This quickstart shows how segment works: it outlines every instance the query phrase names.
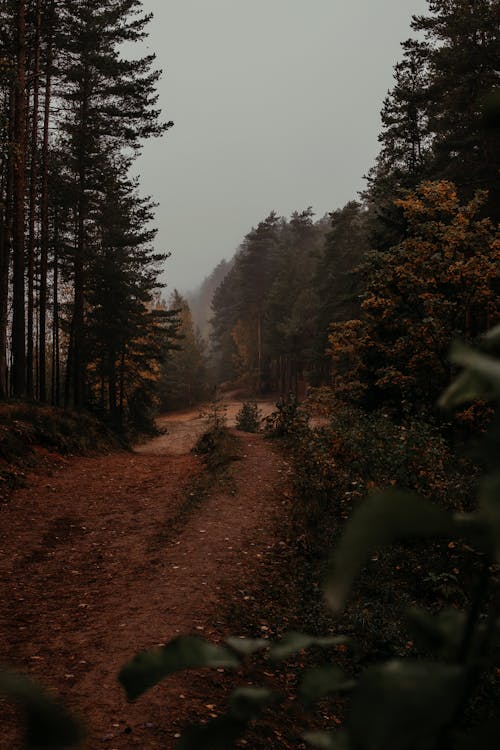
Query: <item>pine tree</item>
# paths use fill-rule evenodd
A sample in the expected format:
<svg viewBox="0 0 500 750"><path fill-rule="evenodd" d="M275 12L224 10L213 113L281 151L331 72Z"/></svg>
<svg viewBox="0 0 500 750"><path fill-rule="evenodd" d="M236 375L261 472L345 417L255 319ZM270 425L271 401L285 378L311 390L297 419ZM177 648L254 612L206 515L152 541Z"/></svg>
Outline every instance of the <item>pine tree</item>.
<svg viewBox="0 0 500 750"><path fill-rule="evenodd" d="M170 301L170 311L178 317L178 327L176 331L176 340L173 347L169 350L163 364L160 386L161 407L167 410L190 407L200 402L207 394L207 369L203 342L199 333L195 328L189 306L186 299L175 289Z"/></svg>
<svg viewBox="0 0 500 750"><path fill-rule="evenodd" d="M363 283L359 268L370 246L369 241L368 213L364 205L352 200L342 208L330 214L330 228L325 239L323 251L317 266L314 282L319 302L315 319L316 327L316 334L314 338L316 363L319 381L330 380L330 358L327 354L329 326L333 323L346 321L359 316L360 308L360 299Z"/></svg>
<svg viewBox="0 0 500 750"><path fill-rule="evenodd" d="M500 57L500 10L497 0L429 0L429 15L415 17L412 26L417 32L424 32L428 41L429 57L429 83L426 103L429 128L433 135L433 150L432 177L452 179L466 197L471 197L477 188L487 189L491 192L488 204L490 217L499 217L499 184L498 175L500 144L498 133L489 132L483 127L482 112L485 101L492 91L498 90L498 61Z"/></svg>
<svg viewBox="0 0 500 750"><path fill-rule="evenodd" d="M126 150L133 155L138 152L141 139L162 134L171 124L159 124L159 111L154 108L157 98L155 86L160 74L152 69L154 54L138 60L124 59L120 53L120 45L143 40L151 16L142 14L140 0L105 0L97 7L89 0L67 0L61 18L64 52L59 71L62 89L61 95L68 107L63 127L69 170L77 186L76 211L76 236L73 264L74 298L67 372L68 394L76 406L84 402L87 365L85 347L85 314L88 265L92 255L93 214L103 194L99 187L101 164L111 157L116 158ZM123 156L122 168L127 172L128 160Z"/></svg>

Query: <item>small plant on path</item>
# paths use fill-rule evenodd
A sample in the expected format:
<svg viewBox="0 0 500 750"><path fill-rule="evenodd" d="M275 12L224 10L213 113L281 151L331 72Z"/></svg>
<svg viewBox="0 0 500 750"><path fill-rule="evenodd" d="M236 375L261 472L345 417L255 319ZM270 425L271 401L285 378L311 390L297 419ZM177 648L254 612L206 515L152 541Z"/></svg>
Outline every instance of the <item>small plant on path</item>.
<svg viewBox="0 0 500 750"><path fill-rule="evenodd" d="M236 416L236 428L241 431L252 433L257 433L260 429L262 418L262 413L255 401L244 402L241 407Z"/></svg>

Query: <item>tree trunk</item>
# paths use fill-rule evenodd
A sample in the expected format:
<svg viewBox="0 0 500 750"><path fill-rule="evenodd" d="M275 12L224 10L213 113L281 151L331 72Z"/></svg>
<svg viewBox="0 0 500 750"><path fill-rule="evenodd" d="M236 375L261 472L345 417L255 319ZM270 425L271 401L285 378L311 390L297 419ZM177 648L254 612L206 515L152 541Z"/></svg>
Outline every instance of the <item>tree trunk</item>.
<svg viewBox="0 0 500 750"><path fill-rule="evenodd" d="M7 358L8 299L10 262L12 235L12 202L14 167L13 153L12 149L14 134L14 112L15 104L13 87L9 94L9 120L7 144L9 149L5 167L5 188L3 192L3 204L1 212L0 241L0 399L8 398L9 392Z"/></svg>
<svg viewBox="0 0 500 750"><path fill-rule="evenodd" d="M258 350L258 374L257 391L260 395L262 387L262 317L260 311L258 314L257 328Z"/></svg>
<svg viewBox="0 0 500 750"><path fill-rule="evenodd" d="M59 318L59 255L58 244L59 240L58 231L58 227L59 217L56 209L54 220L54 244L53 293L53 310L52 333L52 404L56 406L60 406L60 383ZM40 314L40 346L43 346L43 363L45 372L45 323ZM40 396L42 399L42 353L40 348ZM42 326L44 331L44 339L41 338ZM48 232L48 215L47 217L47 234ZM45 380L43 384L45 388Z"/></svg>
<svg viewBox="0 0 500 750"><path fill-rule="evenodd" d="M77 242L74 265L74 299L73 322L73 401L76 408L83 405L86 370L84 355L84 307L85 285L85 264L84 259L86 252L86 223L88 208L88 204L86 192L87 185L86 152L86 142L90 91L89 70L86 65L83 72L82 89L80 130L79 134L80 140L78 162L78 217Z"/></svg>
<svg viewBox="0 0 500 750"><path fill-rule="evenodd" d="M40 47L41 25L41 0L36 0L35 21L35 41L33 75L33 94L31 140L30 188L29 205L28 265L28 294L27 317L27 394L31 399L34 395L34 385L33 381L34 369L34 287L35 265L36 225L38 168L38 131L40 78Z"/></svg>
<svg viewBox="0 0 500 750"><path fill-rule="evenodd" d="M44 402L46 398L46 331L47 309L47 281L49 237L49 135L52 82L54 15L54 0L51 0L49 8L49 21L45 81L45 91L42 160L42 169L40 247L40 280L39 303L39 399ZM54 292L54 312L58 304L57 292ZM57 275L57 262L55 258L54 263L55 269L53 275ZM54 381L53 383L53 402L55 394ZM54 331L58 331L54 325ZM56 402L59 403L59 395Z"/></svg>
<svg viewBox="0 0 500 750"><path fill-rule="evenodd" d="M26 7L25 0L17 0L17 60L16 97L14 133L15 154L14 158L13 225L13 307L12 340L13 372L12 371L13 393L16 398L26 396L25 302L25 208L26 114Z"/></svg>

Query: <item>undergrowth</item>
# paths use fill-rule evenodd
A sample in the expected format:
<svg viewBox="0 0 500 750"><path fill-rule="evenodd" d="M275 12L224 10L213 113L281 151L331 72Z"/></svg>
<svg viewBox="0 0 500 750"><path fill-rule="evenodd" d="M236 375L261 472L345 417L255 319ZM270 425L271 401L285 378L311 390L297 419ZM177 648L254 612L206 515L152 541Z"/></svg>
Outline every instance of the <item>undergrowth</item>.
<svg viewBox="0 0 500 750"><path fill-rule="evenodd" d="M255 401L249 401L243 403L236 416L236 428L241 431L252 433L259 432L261 425L262 417L260 409Z"/></svg>
<svg viewBox="0 0 500 750"><path fill-rule="evenodd" d="M85 413L45 406L19 403L0 404L0 501L6 499L11 490L24 485L27 471L46 461L44 451L50 454L69 455L86 454L104 450L111 450L125 447L125 440L118 436L97 419Z"/></svg>
<svg viewBox="0 0 500 750"><path fill-rule="evenodd" d="M239 441L236 435L228 430L227 425L225 405L215 398L205 412L200 413L207 423L207 430L202 434L193 448L193 452L200 456L209 472L217 473L225 470L229 464L240 458Z"/></svg>

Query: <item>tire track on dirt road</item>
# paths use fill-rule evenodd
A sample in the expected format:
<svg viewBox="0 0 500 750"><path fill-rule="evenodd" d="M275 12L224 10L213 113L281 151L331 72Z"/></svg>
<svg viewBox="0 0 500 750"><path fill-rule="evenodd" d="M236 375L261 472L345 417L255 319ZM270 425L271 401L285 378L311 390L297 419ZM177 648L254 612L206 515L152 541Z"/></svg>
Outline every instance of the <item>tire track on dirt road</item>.
<svg viewBox="0 0 500 750"><path fill-rule="evenodd" d="M199 691L188 700L194 683L189 675L175 676L142 697L136 704L128 705L115 677L122 665L138 651L167 641L181 633L197 633L217 640L238 630L238 623L227 623L223 615L242 597L242 592L258 575L279 537L280 518L288 501L289 465L273 446L258 435L241 434L242 456L230 469L234 481L220 484L196 507L162 547L155 544L159 529L173 525L193 480L204 470L198 458L188 453L173 455L149 453L144 445L139 453L120 453L90 458L74 458L53 478L32 478L31 486L14 494L10 503L1 510L0 578L6 604L0 616L1 661L30 674L60 694L66 703L83 717L90 733L84 748L118 750L135 746L149 750L173 747L179 726L208 701ZM21 747L14 729L13 713L6 708L7 728L0 736L1 750Z"/></svg>

